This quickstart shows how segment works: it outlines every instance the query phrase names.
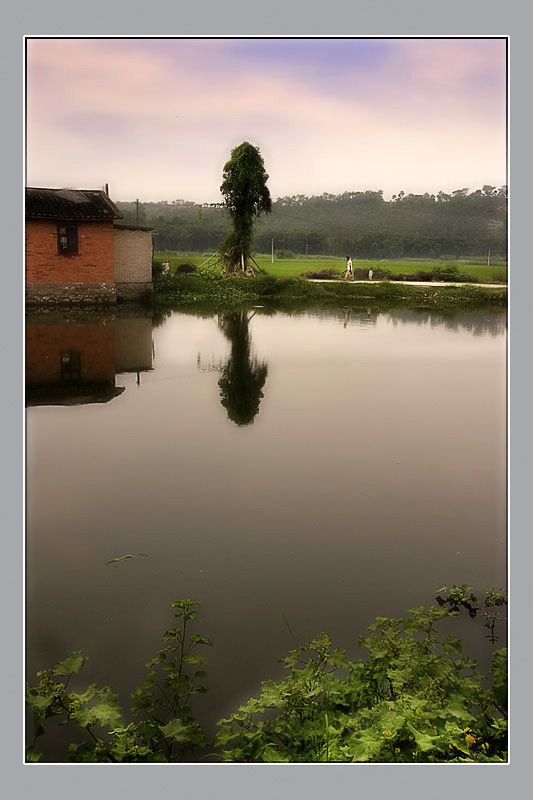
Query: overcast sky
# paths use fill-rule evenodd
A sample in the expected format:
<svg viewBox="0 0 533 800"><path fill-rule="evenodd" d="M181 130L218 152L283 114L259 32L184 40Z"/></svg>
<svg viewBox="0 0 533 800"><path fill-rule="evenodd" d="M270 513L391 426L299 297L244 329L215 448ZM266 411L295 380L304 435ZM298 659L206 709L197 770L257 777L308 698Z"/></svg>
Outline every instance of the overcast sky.
<svg viewBox="0 0 533 800"><path fill-rule="evenodd" d="M108 182L112 200L191 200L198 202L218 202L223 167L233 148L245 140L261 148L273 199L286 195L383 189L386 198L400 191L417 193L506 184L506 47L504 38L406 39L382 38L170 39L144 38L27 39L26 142L27 185L41 187L101 188Z"/></svg>

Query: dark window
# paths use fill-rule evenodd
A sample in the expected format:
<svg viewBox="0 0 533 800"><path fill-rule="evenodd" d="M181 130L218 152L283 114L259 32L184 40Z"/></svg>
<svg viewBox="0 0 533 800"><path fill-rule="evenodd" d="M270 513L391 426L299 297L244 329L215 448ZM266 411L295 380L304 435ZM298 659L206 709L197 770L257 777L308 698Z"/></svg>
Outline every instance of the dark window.
<svg viewBox="0 0 533 800"><path fill-rule="evenodd" d="M58 225L58 252L62 254L70 255L78 253L78 231L77 226Z"/></svg>
<svg viewBox="0 0 533 800"><path fill-rule="evenodd" d="M78 383L81 379L81 357L79 352L73 351L66 351L61 354L61 380L62 384L70 385Z"/></svg>

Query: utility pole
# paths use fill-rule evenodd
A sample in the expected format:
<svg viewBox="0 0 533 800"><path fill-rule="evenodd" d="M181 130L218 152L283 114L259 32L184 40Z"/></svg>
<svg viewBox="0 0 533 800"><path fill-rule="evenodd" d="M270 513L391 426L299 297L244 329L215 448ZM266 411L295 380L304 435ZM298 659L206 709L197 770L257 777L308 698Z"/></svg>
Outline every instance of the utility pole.
<svg viewBox="0 0 533 800"><path fill-rule="evenodd" d="M308 228L307 225L305 230L306 232L306 260L308 257Z"/></svg>
<svg viewBox="0 0 533 800"><path fill-rule="evenodd" d="M487 261L487 266L490 266L490 256L491 252L489 248L488 252Z"/></svg>
<svg viewBox="0 0 533 800"><path fill-rule="evenodd" d="M136 225L140 224L139 223L139 199L137 199L136 202Z"/></svg>
<svg viewBox="0 0 533 800"><path fill-rule="evenodd" d="M272 249L271 260L273 264L274 262L274 241L272 237Z"/></svg>

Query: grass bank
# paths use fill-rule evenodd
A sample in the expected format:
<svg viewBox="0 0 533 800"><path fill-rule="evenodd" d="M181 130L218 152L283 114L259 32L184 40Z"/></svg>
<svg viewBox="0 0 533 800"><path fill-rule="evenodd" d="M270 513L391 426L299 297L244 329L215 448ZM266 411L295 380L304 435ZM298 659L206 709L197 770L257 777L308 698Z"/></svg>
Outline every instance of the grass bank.
<svg viewBox="0 0 533 800"><path fill-rule="evenodd" d="M355 283L331 281L320 283L312 283L302 278L280 278L268 275L251 278L225 276L205 271L201 273L183 274L165 274L154 279L154 305L159 308L172 308L195 305L220 310L242 307L252 304L271 304L277 307L338 307L366 308L369 304L383 309L395 307L435 307L441 309L464 309L490 305L504 307L508 301L506 287L494 289L471 286L416 286L386 281L373 283Z"/></svg>
<svg viewBox="0 0 533 800"><path fill-rule="evenodd" d="M507 266L500 262L490 264L473 262L467 259L460 259L449 262L433 259L406 259L398 260L388 259L378 260L353 258L353 267L367 272L371 268L375 271L385 271L392 277L403 274L415 274L419 272L431 272L449 263L453 264L460 273L470 276L472 280L490 283L507 281ZM345 259L337 257L298 257L272 260L270 255L257 255L256 259L263 270L269 275L280 278L297 277L307 271L333 270L341 276L345 272ZM154 260L155 264L170 263L170 271L174 272L181 263L190 263L197 267L207 260L208 254L167 251L160 251L155 254Z"/></svg>
<svg viewBox="0 0 533 800"><path fill-rule="evenodd" d="M279 277L293 277L309 271L318 271L324 269L332 269L340 275L345 275L345 259L326 258L322 259L308 259L302 258L282 260L272 262L267 256L256 258L262 268L269 274ZM354 270L361 269L366 274L370 268L375 272L382 271L388 272L393 280L396 275L423 273L428 273L443 267L446 262L438 261L409 261L352 259ZM503 266L488 266L484 264L465 264L454 260L453 264L459 272L475 281L491 283L507 281L507 268Z"/></svg>

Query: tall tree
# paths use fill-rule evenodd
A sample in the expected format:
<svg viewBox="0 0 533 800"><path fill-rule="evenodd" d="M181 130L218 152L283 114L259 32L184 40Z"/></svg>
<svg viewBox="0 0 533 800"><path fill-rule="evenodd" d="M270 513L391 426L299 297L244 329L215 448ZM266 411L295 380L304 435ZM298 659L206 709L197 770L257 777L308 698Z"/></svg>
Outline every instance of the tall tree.
<svg viewBox="0 0 533 800"><path fill-rule="evenodd" d="M232 150L230 160L224 165L223 180L220 189L233 223L233 230L222 243L221 249L228 271L248 270L255 219L261 214L270 212L272 205L270 193L266 184L269 177L265 170L263 159L258 148L245 141L240 145Z"/></svg>

